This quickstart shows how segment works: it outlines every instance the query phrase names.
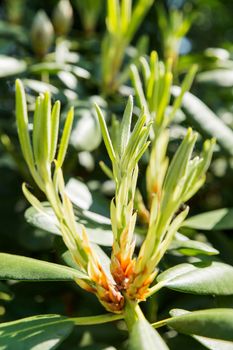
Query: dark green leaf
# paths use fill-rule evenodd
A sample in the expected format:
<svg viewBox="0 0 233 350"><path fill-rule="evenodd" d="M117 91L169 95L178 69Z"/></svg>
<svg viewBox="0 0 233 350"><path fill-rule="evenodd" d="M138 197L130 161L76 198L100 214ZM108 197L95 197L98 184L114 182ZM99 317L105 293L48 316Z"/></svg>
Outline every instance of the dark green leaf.
<svg viewBox="0 0 233 350"><path fill-rule="evenodd" d="M46 350L55 349L70 333L74 325L72 322L68 322L66 318L58 315L42 315L21 319L16 321L4 323L0 324L0 349L15 350Z"/></svg>
<svg viewBox="0 0 233 350"><path fill-rule="evenodd" d="M177 291L194 294L198 294L229 295L233 294L233 267L229 265L223 263L217 262L212 262L211 264L207 265L202 262L199 263L191 264L186 263L178 265L167 270L158 276L157 281L163 286Z"/></svg>
<svg viewBox="0 0 233 350"><path fill-rule="evenodd" d="M233 309L210 309L191 312L187 312L186 310L181 310L172 310L171 314L176 316L167 320L167 324L179 332L186 334L192 334L216 339L220 339L229 341L233 341Z"/></svg>
<svg viewBox="0 0 233 350"><path fill-rule="evenodd" d="M30 281L71 281L77 278L84 279L88 278L85 274L78 270L74 269L61 265L39 260L21 256L2 253L0 253L0 279L4 280L8 279Z"/></svg>

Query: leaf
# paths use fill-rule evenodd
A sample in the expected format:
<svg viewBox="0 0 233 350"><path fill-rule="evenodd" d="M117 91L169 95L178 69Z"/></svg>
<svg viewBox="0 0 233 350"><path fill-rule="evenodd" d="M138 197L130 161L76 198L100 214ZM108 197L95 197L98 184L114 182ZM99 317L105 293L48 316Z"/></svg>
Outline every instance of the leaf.
<svg viewBox="0 0 233 350"><path fill-rule="evenodd" d="M130 334L129 345L129 350L150 350L154 349L159 350L168 350L167 346L159 334L147 321L143 319L144 320L140 320L135 323Z"/></svg>
<svg viewBox="0 0 233 350"><path fill-rule="evenodd" d="M217 115L204 104L199 98L188 92L186 92L183 98L181 106L183 110L186 115L188 121L191 122L195 129L205 136L217 138L216 139L221 148L228 154L232 156L233 154L233 131L219 119ZM181 90L179 86L172 86L172 94L176 97L180 94Z"/></svg>
<svg viewBox="0 0 233 350"><path fill-rule="evenodd" d="M191 255L191 256L200 254L209 255L214 255L219 254L218 250L217 250L210 245L202 242L186 239L188 240L182 240L174 239L169 247L169 250L175 250L185 255Z"/></svg>
<svg viewBox="0 0 233 350"><path fill-rule="evenodd" d="M102 140L101 130L97 119L95 114L90 106L87 108L78 108L78 111L75 112L75 117L74 125L73 129L71 133L70 142L74 148L78 150L82 150L91 152L99 146Z"/></svg>
<svg viewBox="0 0 233 350"><path fill-rule="evenodd" d="M14 255L10 254L0 253L0 280L13 279L13 280L36 281L71 281L77 278L80 279L86 279L89 277L82 272L78 270L74 269L61 265L39 260L22 256Z"/></svg>
<svg viewBox="0 0 233 350"><path fill-rule="evenodd" d="M186 293L209 295L207 294L220 295L229 295L233 294L233 267L229 265L223 263L217 262L213 262L209 265L206 265L202 262L192 264L184 263L171 268L165 271L158 276L157 280L162 286L178 291Z"/></svg>
<svg viewBox="0 0 233 350"><path fill-rule="evenodd" d="M70 178L66 185L66 192L70 200L76 205L80 208L88 210L92 204L93 201L92 196L87 186L82 182L74 178Z"/></svg>
<svg viewBox="0 0 233 350"><path fill-rule="evenodd" d="M233 229L233 208L223 208L221 209L215 210L207 212L191 217L185 221L184 220L183 226L192 228L196 229L207 230L228 230Z"/></svg>
<svg viewBox="0 0 233 350"><path fill-rule="evenodd" d="M219 309L210 309L191 312L187 312L186 310L172 310L171 314L176 316L167 320L166 324L170 326L179 332L186 334L189 334L202 336L216 339L220 339L229 341L233 341L233 309L229 309L225 308Z"/></svg>
<svg viewBox="0 0 233 350"><path fill-rule="evenodd" d="M98 116L100 126L102 134L107 151L112 162L114 162L116 157L115 154L115 153L111 140L107 127L104 117L101 110L97 104L95 106L96 108L96 112Z"/></svg>
<svg viewBox="0 0 233 350"><path fill-rule="evenodd" d="M229 341L213 339L206 337L198 336L194 335L193 338L203 345L208 349L213 350L233 350L233 342L229 342Z"/></svg>
<svg viewBox="0 0 233 350"><path fill-rule="evenodd" d="M48 83L43 82L41 81L30 79L24 79L23 82L24 86L29 88L37 93L44 93L48 91L53 94L58 94L59 92L59 91L55 86Z"/></svg>
<svg viewBox="0 0 233 350"><path fill-rule="evenodd" d="M25 61L16 59L16 58L0 55L0 78L8 77L9 76L13 75L17 75L25 71L27 66L26 65Z"/></svg>
<svg viewBox="0 0 233 350"><path fill-rule="evenodd" d="M64 317L57 315L39 315L30 317L11 322L3 323L0 324L0 349L15 350L13 349L22 350L48 350L57 348L60 343L70 334L74 326L73 322L70 322Z"/></svg>
<svg viewBox="0 0 233 350"><path fill-rule="evenodd" d="M233 70L227 69L215 69L217 70L206 71L198 74L197 78L197 82L201 83L208 84L219 87L233 87Z"/></svg>
<svg viewBox="0 0 233 350"><path fill-rule="evenodd" d="M57 158L57 166L60 167L61 167L64 161L66 154L69 142L70 134L71 132L74 115L74 111L73 107L71 107L67 114L66 120L62 135L61 139L58 153Z"/></svg>
<svg viewBox="0 0 233 350"><path fill-rule="evenodd" d="M81 225L85 226L87 234L91 242L99 244L105 246L111 246L113 242L113 237L109 219L99 214L94 213L89 211L85 211L81 212L76 210L75 214L77 225L77 229L82 229ZM48 203L43 203L45 213L36 211L32 206L26 210L25 215L26 221L32 225L46 231L57 235L61 235L59 228L59 224L51 208L46 204Z"/></svg>

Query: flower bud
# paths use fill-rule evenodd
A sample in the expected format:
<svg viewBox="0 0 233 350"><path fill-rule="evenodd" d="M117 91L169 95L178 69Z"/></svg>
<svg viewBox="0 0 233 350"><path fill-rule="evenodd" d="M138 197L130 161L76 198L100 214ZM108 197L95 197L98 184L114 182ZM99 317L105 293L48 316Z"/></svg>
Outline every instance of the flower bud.
<svg viewBox="0 0 233 350"><path fill-rule="evenodd" d="M54 36L54 32L52 24L50 20L46 14L43 10L39 10L41 11L38 11L33 21L31 31L31 38L32 46L34 51L38 56L43 57L48 51L53 41Z"/></svg>
<svg viewBox="0 0 233 350"><path fill-rule="evenodd" d="M66 35L69 31L73 23L73 10L69 0L60 0L55 8L53 12L52 19L52 20L56 34L60 36L62 35Z"/></svg>

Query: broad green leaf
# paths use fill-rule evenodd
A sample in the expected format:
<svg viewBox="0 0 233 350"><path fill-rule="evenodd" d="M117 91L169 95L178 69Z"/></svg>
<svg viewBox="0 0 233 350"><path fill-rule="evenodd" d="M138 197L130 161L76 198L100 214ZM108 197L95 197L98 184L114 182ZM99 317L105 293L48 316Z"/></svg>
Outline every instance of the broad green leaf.
<svg viewBox="0 0 233 350"><path fill-rule="evenodd" d="M198 74L197 78L197 82L208 84L215 86L222 87L233 87L233 70L225 69L215 69L217 70L206 71Z"/></svg>
<svg viewBox="0 0 233 350"><path fill-rule="evenodd" d="M0 78L8 77L9 76L13 75L17 75L25 71L27 66L26 65L25 61L16 59L16 58L11 57L2 55L0 55Z"/></svg>
<svg viewBox="0 0 233 350"><path fill-rule="evenodd" d="M65 281L71 281L75 279L88 279L87 275L78 270L74 269L61 265L39 260L22 256L14 255L10 254L0 253L0 279L2 280L11 279L15 280L34 281L58 281L56 280Z"/></svg>
<svg viewBox="0 0 233 350"><path fill-rule="evenodd" d="M221 148L227 153L232 156L233 154L233 131L219 119L215 113L208 108L201 100L192 94L188 92L186 92L183 98L181 106L183 110L186 115L187 119L194 127L198 131L202 134L209 137L214 137L217 141ZM172 94L176 97L180 94L181 90L179 86L172 86Z"/></svg>
<svg viewBox="0 0 233 350"><path fill-rule="evenodd" d="M101 130L96 115L93 111L91 105L87 108L77 108L75 115L74 125L71 133L70 142L75 149L79 150L88 151L90 152L97 148L100 144L102 140Z"/></svg>
<svg viewBox="0 0 233 350"><path fill-rule="evenodd" d="M219 254L218 250L214 249L211 245L201 242L187 239L188 240L182 240L174 239L169 247L169 250L175 250L185 255L191 255L191 256L200 254L209 255L214 255Z"/></svg>
<svg viewBox="0 0 233 350"><path fill-rule="evenodd" d="M83 212L75 210L75 214L77 225L77 229L80 229L80 233L82 230L81 224L85 226L87 234L91 242L99 244L105 246L111 246L113 242L113 237L110 223L109 219L99 214L94 213L89 211L83 211ZM61 235L59 228L59 224L51 208L50 208L45 202L43 206L46 213L35 211L37 210L32 207L26 210L25 215L26 221L32 225L46 231L57 235Z"/></svg>
<svg viewBox="0 0 233 350"><path fill-rule="evenodd" d="M60 343L70 334L75 324L68 320L64 317L57 315L38 315L36 316L30 317L11 322L1 323L0 326L0 349L13 350L15 349L20 350L48 350L57 348Z"/></svg>
<svg viewBox="0 0 233 350"><path fill-rule="evenodd" d="M145 320L138 320L134 325L130 334L129 345L129 350L150 350L154 349L159 350L168 350L168 347L160 336L158 332Z"/></svg>
<svg viewBox="0 0 233 350"><path fill-rule="evenodd" d="M229 265L223 263L217 262L213 262L209 264L205 264L202 262L192 264L184 263L171 268L165 271L158 276L157 280L162 286L178 291L186 293L197 294L229 295L233 294L233 267Z"/></svg>
<svg viewBox="0 0 233 350"><path fill-rule="evenodd" d="M74 178L70 178L66 185L66 192L68 196L72 202L73 203L80 208L85 210L89 209L92 204L93 201L92 196L88 188L85 184L85 183L78 180Z"/></svg>
<svg viewBox="0 0 233 350"><path fill-rule="evenodd" d="M197 340L197 341L203 345L208 349L213 350L233 350L233 342L229 341L222 340L209 338L207 337L193 335L192 337Z"/></svg>
<svg viewBox="0 0 233 350"><path fill-rule="evenodd" d="M166 320L166 324L170 326L179 332L186 334L197 335L216 339L220 339L228 341L233 341L233 309L222 308L210 309L191 312L187 312L186 310L172 310L171 314L176 316Z"/></svg>
<svg viewBox="0 0 233 350"><path fill-rule="evenodd" d="M207 212L191 217L184 222L183 226L192 228L196 229L207 230L228 230L233 229L233 208L223 208L216 210Z"/></svg>

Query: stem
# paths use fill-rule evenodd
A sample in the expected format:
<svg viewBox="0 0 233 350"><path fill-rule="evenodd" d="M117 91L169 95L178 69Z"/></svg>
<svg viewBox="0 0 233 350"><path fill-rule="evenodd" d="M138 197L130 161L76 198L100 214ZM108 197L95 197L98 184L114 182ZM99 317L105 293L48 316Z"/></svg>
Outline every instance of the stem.
<svg viewBox="0 0 233 350"><path fill-rule="evenodd" d="M89 325L93 325L106 323L114 321L123 319L125 315L121 314L112 314L108 313L110 314L101 315L97 316L83 317L69 318L68 321L72 321L73 322L77 325L84 325L82 326Z"/></svg>
<svg viewBox="0 0 233 350"><path fill-rule="evenodd" d="M164 285L163 282L160 282L158 283L149 289L149 291L146 296L147 297L149 297L158 291L162 288L163 288Z"/></svg>
<svg viewBox="0 0 233 350"><path fill-rule="evenodd" d="M124 315L125 320L128 330L131 331L134 325L138 320L143 319L145 318L138 304L134 301L128 300L130 299L125 298L126 302L125 306Z"/></svg>
<svg viewBox="0 0 233 350"><path fill-rule="evenodd" d="M150 325L154 328L157 328L167 325L168 320L172 319L171 318L167 318L167 319L162 320L154 323Z"/></svg>

